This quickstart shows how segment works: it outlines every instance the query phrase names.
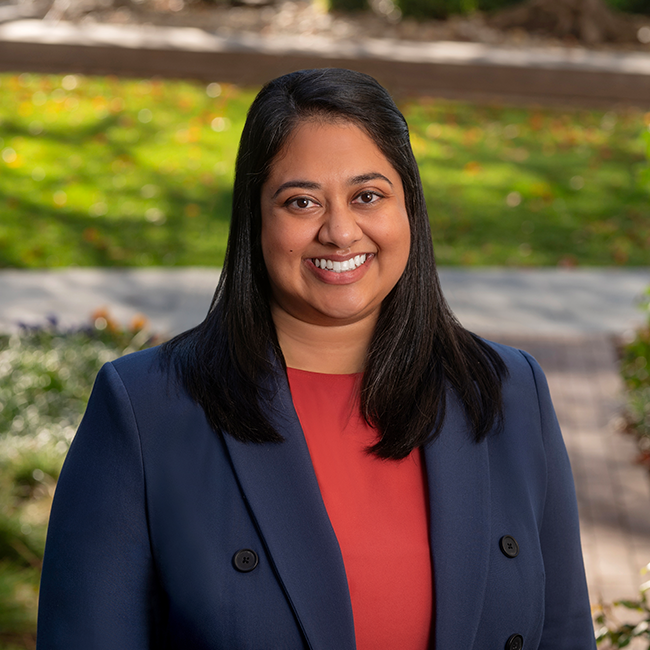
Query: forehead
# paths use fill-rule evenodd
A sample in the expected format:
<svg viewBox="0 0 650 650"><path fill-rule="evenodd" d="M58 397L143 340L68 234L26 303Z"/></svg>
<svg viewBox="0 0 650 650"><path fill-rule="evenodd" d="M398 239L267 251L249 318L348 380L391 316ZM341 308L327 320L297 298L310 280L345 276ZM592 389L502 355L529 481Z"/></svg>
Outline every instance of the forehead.
<svg viewBox="0 0 650 650"><path fill-rule="evenodd" d="M268 181L289 174L344 175L348 173L352 175L376 171L397 173L367 132L353 122L341 120L309 120L299 122L276 157L272 160Z"/></svg>

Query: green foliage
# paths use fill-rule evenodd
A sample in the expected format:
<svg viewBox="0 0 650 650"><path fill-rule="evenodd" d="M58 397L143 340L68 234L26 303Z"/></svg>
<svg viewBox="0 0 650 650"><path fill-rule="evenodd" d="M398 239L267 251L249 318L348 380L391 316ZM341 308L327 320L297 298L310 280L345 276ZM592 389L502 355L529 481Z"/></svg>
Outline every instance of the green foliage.
<svg viewBox="0 0 650 650"><path fill-rule="evenodd" d="M468 15L477 11L493 12L523 2L523 0L399 0L398 4L404 15L419 19L445 19L452 15ZM610 7L619 11L633 13L650 14L650 7L647 0L605 0Z"/></svg>
<svg viewBox="0 0 650 650"><path fill-rule="evenodd" d="M35 633L34 617L37 604L38 585L40 573L37 569L23 569L10 562L0 562L0 649L5 650L35 647Z"/></svg>
<svg viewBox="0 0 650 650"><path fill-rule="evenodd" d="M503 9L512 5L520 3L523 0L477 0L478 4L478 9L482 11L488 12L497 11Z"/></svg>
<svg viewBox="0 0 650 650"><path fill-rule="evenodd" d="M130 351L147 347L155 341L147 332L145 320L137 318L129 329L122 329L104 310L93 314L91 325L79 330L61 331L53 321L44 327L26 328L19 334L0 336L0 649L34 648L37 595L47 522L55 486L65 454L85 408L95 376L102 364Z"/></svg>
<svg viewBox="0 0 650 650"><path fill-rule="evenodd" d="M484 11L488 12L498 10L522 1L520 0L395 0L403 16L419 19L445 19L454 14L468 15L478 11ZM357 12L369 9L369 0L329 0L329 8L334 11L351 12ZM618 0L622 2L633 0Z"/></svg>
<svg viewBox="0 0 650 650"><path fill-rule="evenodd" d="M485 11L487 12L496 11L520 2L522 0L398 0L398 4L404 16L419 19L445 19L452 15L469 15L477 11Z"/></svg>
<svg viewBox="0 0 650 650"><path fill-rule="evenodd" d="M398 5L404 17L412 17L418 19L443 19L452 14L467 14L477 10L478 0L399 0Z"/></svg>
<svg viewBox="0 0 650 650"><path fill-rule="evenodd" d="M366 0L329 0L329 10L337 12L356 12L363 11L368 9L368 4Z"/></svg>
<svg viewBox="0 0 650 650"><path fill-rule="evenodd" d="M103 312L96 312L93 326L81 330L59 331L54 321L44 328L26 328L22 334L0 336L0 441L7 437L22 437L26 440L56 444L64 452L85 408L92 381L102 364L131 349L137 349L148 342L147 330L123 331Z"/></svg>
<svg viewBox="0 0 650 650"><path fill-rule="evenodd" d="M638 135L644 127L644 114L635 111L607 112L578 111L569 113L548 109L530 110L471 105L421 99L404 107L411 129L413 147L419 163L431 221L437 259L440 264L533 266L552 265L646 265L650 256L650 204L647 191L638 183L637 166L643 161L643 148Z"/></svg>
<svg viewBox="0 0 650 650"><path fill-rule="evenodd" d="M639 442L642 449L642 457L650 466L650 387L646 386L635 390L630 391L627 399L626 408L627 419L629 427L640 437Z"/></svg>
<svg viewBox="0 0 650 650"><path fill-rule="evenodd" d="M646 324L637 330L633 339L624 346L621 361L621 372L626 385L629 389L633 390L645 387L650 388L650 287L639 305L646 314Z"/></svg>
<svg viewBox="0 0 650 650"><path fill-rule="evenodd" d="M423 17L434 18L445 18L453 14L469 14L476 10L485 11L498 10L511 5L524 2L524 0L469 0L465 2L461 0L420 0L420 4L423 8ZM612 8L625 12L644 14L650 14L650 7L647 0L605 0ZM330 0L330 9L345 11L357 11L368 7L364 0ZM201 0L207 4L224 4L226 0Z"/></svg>
<svg viewBox="0 0 650 650"><path fill-rule="evenodd" d="M218 264L222 262L230 216L232 171L241 128L252 95L227 84L202 85L177 81L121 80L111 77L97 78L2 74L0 82L0 267L113 266Z"/></svg>
<svg viewBox="0 0 650 650"><path fill-rule="evenodd" d="M445 19L453 15L469 15L477 11L492 12L508 7L522 0L396 0L404 16L419 19Z"/></svg>
<svg viewBox="0 0 650 650"><path fill-rule="evenodd" d="M647 0L606 0L607 4L612 8L616 10L629 13L646 14L646 15L650 14L650 5Z"/></svg>
<svg viewBox="0 0 650 650"><path fill-rule="evenodd" d="M629 430L637 436L641 452L641 461L650 464L650 287L640 305L647 315L646 323L635 332L634 338L623 347L621 358L621 373L627 389L624 416Z"/></svg>
<svg viewBox="0 0 650 650"><path fill-rule="evenodd" d="M625 600L617 601L610 605L600 605L595 620L600 627L597 631L597 645L603 644L603 650L627 647L634 639L640 639L648 642L647 650L650 650L650 601L647 596L650 589L650 580L641 585L639 598L635 600ZM639 620L635 623L621 622L613 610L618 607L636 612ZM650 571L650 564L648 564L644 572Z"/></svg>

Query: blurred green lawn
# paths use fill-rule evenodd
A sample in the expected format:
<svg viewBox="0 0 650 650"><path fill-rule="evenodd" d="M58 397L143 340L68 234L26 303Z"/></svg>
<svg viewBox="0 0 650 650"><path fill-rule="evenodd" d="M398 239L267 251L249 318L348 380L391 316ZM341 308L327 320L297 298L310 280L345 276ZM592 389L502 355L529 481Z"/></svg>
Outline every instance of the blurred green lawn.
<svg viewBox="0 0 650 650"><path fill-rule="evenodd" d="M0 267L28 268L70 266L222 265L229 219L234 160L245 113L256 92L225 84L64 76L2 74L0 78ZM650 192L639 180L644 161L642 135L650 123L650 115L638 110L599 111L513 108L421 99L400 105L411 127L414 150L420 163L438 260L442 264L485 265L647 265L650 260Z"/></svg>

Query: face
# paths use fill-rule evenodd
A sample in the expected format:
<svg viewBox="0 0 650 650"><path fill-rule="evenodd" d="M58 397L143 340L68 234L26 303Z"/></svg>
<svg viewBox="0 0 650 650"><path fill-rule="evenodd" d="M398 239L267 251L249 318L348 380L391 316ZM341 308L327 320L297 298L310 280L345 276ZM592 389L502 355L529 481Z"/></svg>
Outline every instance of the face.
<svg viewBox="0 0 650 650"><path fill-rule="evenodd" d="M376 320L382 302L395 285L404 271L410 252L410 231L402 183L399 175L371 139L358 127L350 123L329 123L308 121L298 126L272 165L269 176L261 191L262 249L272 289L272 311L282 310L284 314L309 323L327 325L353 323L365 318Z"/></svg>

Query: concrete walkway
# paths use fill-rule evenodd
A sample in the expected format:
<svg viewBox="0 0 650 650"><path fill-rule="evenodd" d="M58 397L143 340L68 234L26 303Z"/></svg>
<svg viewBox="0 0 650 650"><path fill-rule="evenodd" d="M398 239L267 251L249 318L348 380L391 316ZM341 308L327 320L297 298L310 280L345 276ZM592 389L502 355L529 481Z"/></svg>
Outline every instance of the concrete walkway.
<svg viewBox="0 0 650 650"><path fill-rule="evenodd" d="M444 292L458 318L468 328L488 336L508 334L571 336L595 333L621 335L642 323L642 316L636 305L643 292L650 284L650 267L636 270L601 269L579 270L538 269L534 270L487 268L475 269L441 268L440 275ZM218 269L188 267L184 268L108 269L67 269L48 271L0 270L0 330L16 329L20 322L35 324L54 314L65 327L86 323L91 312L98 307L107 307L116 319L125 324L137 314L145 314L155 331L174 335L200 322L207 312L219 275Z"/></svg>
<svg viewBox="0 0 650 650"><path fill-rule="evenodd" d="M622 388L618 374L613 337L622 336L642 321L635 303L650 282L650 269L630 270L520 270L488 269L470 270L441 269L442 286L461 323L480 334L531 352L545 369L573 466L580 510L584 553L592 603L635 596L642 581L640 570L650 559L650 481L646 470L634 463L636 452L634 441L615 430ZM14 330L19 322L42 324L48 316L56 316L65 327L87 323L92 310L103 306L124 325L138 312L148 317L152 330L172 334L198 323L207 311L219 272L211 268L122 270L72 269L57 271L0 271L0 330Z"/></svg>

